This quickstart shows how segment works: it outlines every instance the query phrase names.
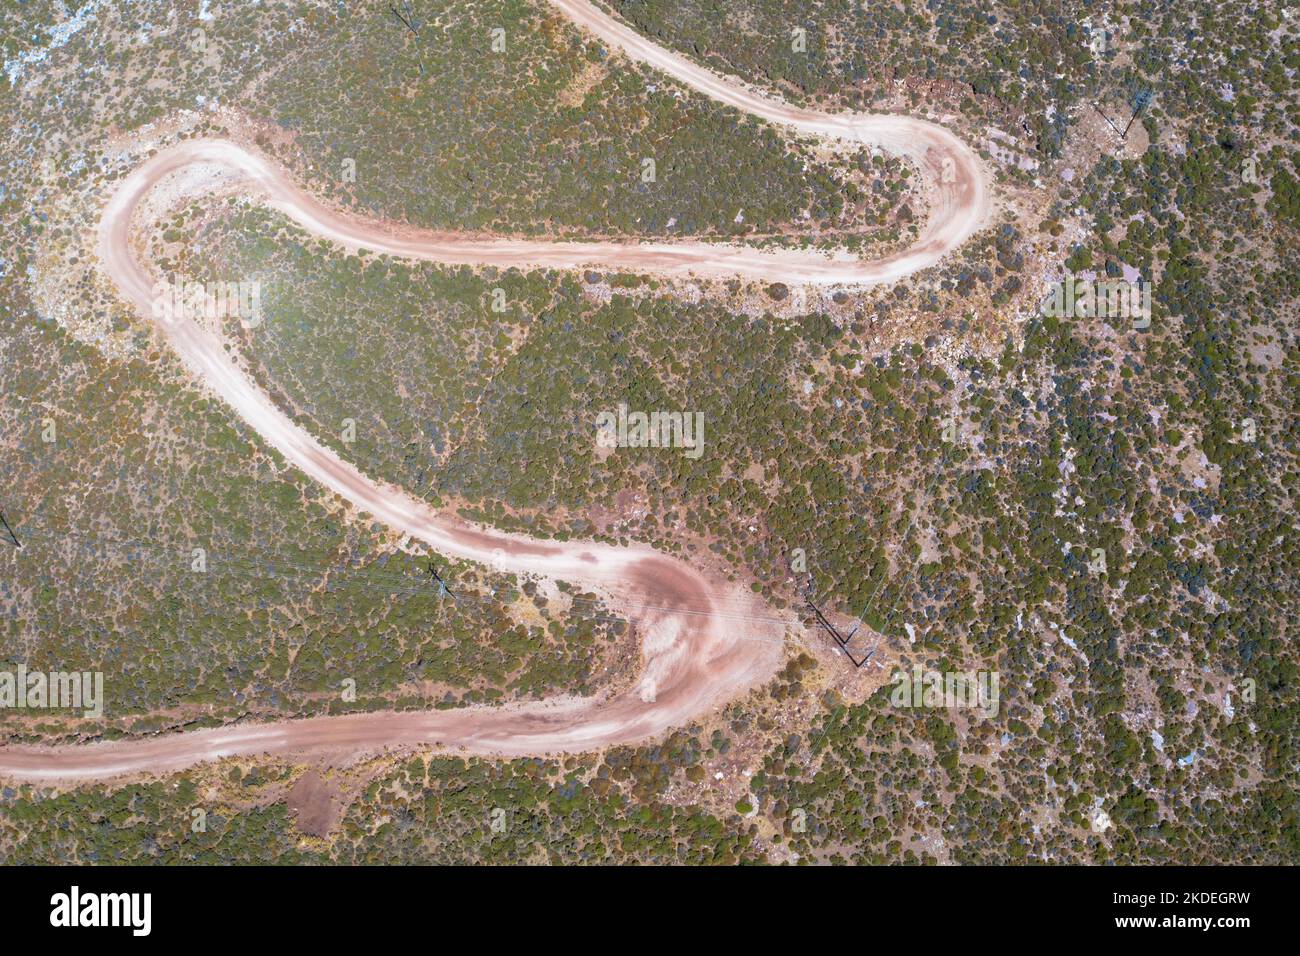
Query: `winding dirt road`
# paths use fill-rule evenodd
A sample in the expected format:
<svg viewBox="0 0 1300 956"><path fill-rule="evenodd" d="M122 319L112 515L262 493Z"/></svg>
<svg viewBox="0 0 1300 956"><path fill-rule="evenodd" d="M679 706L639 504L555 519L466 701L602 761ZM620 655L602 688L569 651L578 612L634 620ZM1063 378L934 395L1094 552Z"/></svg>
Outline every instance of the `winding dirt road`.
<svg viewBox="0 0 1300 956"><path fill-rule="evenodd" d="M746 588L647 547L536 540L467 524L362 474L295 424L235 365L215 335L185 317L157 318L158 326L192 373L296 467L361 511L447 555L492 565L506 571L568 581L601 594L613 609L633 622L642 642L643 671L636 686L620 694L592 699L564 697L536 703L413 713L390 712L281 721L65 747L0 747L0 776L25 780L83 780L144 773L162 773L230 755L360 753L388 748L442 745L460 752L510 756L578 752L649 739L708 711L769 678L781 660L784 636L799 623L766 607ZM892 281L931 265L977 230L987 213L987 187L979 160L958 138L929 122L901 116L826 114L790 107L704 69L652 43L583 0L551 0L554 6L610 45L721 102L803 133L869 143L911 160L922 170L933 205L924 233L912 247L885 259L867 262L800 251L772 251L698 243L569 243L474 239L396 228L347 216L314 199L265 158L225 139L189 140L156 154L123 179L103 211L97 240L101 263L126 300L145 315L152 315L155 280L133 241L142 202L159 183L212 183L183 173L201 167L216 167L313 234L343 245L440 263L574 269L584 267L807 284L858 285Z"/></svg>

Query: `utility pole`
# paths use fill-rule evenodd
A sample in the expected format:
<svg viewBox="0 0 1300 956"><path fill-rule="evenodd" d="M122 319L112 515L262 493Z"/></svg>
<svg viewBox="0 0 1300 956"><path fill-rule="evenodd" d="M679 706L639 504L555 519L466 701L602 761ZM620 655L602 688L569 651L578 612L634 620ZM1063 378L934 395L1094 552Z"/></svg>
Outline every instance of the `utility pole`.
<svg viewBox="0 0 1300 956"><path fill-rule="evenodd" d="M423 58L418 29L411 11L409 2L402 2L405 9L405 15L397 9L396 4L390 4L390 11L407 29L415 39L417 50L419 72L423 75L424 71Z"/></svg>
<svg viewBox="0 0 1300 956"><path fill-rule="evenodd" d="M4 529L10 537L15 548L21 550L23 546L21 542L16 535L5 518L3 512L0 510L0 524L3 524Z"/></svg>
<svg viewBox="0 0 1300 956"><path fill-rule="evenodd" d="M432 559L429 559L428 572L432 579L438 582L439 592L438 596L449 595L454 599L458 599L454 592L451 592L447 587L444 580L433 565Z"/></svg>
<svg viewBox="0 0 1300 956"><path fill-rule="evenodd" d="M866 664L874 654L876 648L874 647L860 660L856 658L847 646L849 642L859 629L860 624L853 629L847 637L840 634L838 630L829 621L808 595L806 599L806 604L812 611L819 625L833 637L841 649L856 668L860 668Z"/></svg>
<svg viewBox="0 0 1300 956"><path fill-rule="evenodd" d="M1137 95L1135 99L1135 109L1121 136L1126 139L1127 134L1133 123L1149 103L1152 97L1151 90L1142 90Z"/></svg>

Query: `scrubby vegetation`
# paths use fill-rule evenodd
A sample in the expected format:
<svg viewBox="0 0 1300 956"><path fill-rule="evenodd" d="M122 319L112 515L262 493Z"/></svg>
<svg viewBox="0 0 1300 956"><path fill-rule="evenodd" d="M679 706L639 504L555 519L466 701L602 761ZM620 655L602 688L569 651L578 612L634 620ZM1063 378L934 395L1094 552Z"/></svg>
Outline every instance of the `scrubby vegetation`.
<svg viewBox="0 0 1300 956"><path fill-rule="evenodd" d="M309 430L368 472L477 519L545 535L645 541L719 564L779 606L819 605L864 622L858 645L877 656L855 673L814 628L764 693L658 745L554 762L395 757L340 774L347 811L323 836L303 840L285 800L302 768L222 764L149 785L3 793L0 836L12 860L902 862L1295 862L1299 860L1295 497L1300 478L1295 35L1276 13L1244 4L881 4L628 0L611 6L644 31L704 61L806 100L867 108L955 109L959 129L1019 129L1038 169L998 175L1008 208L948 263L893 286L850 295L734 284L672 286L648 277L453 270L338 252L244 201L187 210L165 245L193 275L263 275L267 323L229 333L256 376ZM439 705L591 688L597 652L625 631L593 610L466 566L448 569L468 600L438 599L418 560L308 486L155 350L146 325L78 288L82 312L110 314L120 353L88 346L33 300L43 253L73 228L51 218L110 150L96 135L104 95L132 130L204 94L249 112L265 145L339 203L436 227L508 232L826 237L858 217L871 239L897 240L908 195L903 169L862 156L828 160L609 58L540 6L477 0L454 13L422 9L419 43L379 8L239 8L207 25L222 67L197 66L173 47L167 83L126 81L131 32L156 9L117 11L52 55L41 83L0 93L34 119L4 161L0 430L7 515L27 541L22 553L0 547L0 653L7 662L106 669L112 733L258 712ZM1040 287L1063 272L1140 276L1154 287L1151 325L1039 315ZM998 671L1002 697L997 715L891 705L888 673L912 666ZM706 450L596 449L594 415L618 406L703 412ZM40 126L56 128L57 179L34 179ZM39 105L43 88L75 61L87 71L60 104ZM481 48L497 21L506 26L509 60ZM661 155L657 192L630 159ZM1135 121L1122 143L1093 108ZM356 677L359 700L345 706L335 691L340 676ZM208 830L189 830L193 806L208 806ZM355 183L334 176L344 157L357 159ZM792 27L808 29L806 53L792 50ZM206 548L207 572L191 571L194 546Z"/></svg>
<svg viewBox="0 0 1300 956"><path fill-rule="evenodd" d="M285 767L242 767L228 763L202 774L114 790L97 786L58 796L26 787L0 793L0 844L12 863L50 860L104 863L350 863L660 863L729 864L761 861L752 828L739 827L699 806L680 807L664 801L663 794L673 775L680 777L712 751L695 738L679 732L659 747L614 751L602 760L484 762L442 757L413 758L387 768L374 766L334 775L326 785L347 794L352 803L329 839L302 839L290 784L302 774Z"/></svg>
<svg viewBox="0 0 1300 956"><path fill-rule="evenodd" d="M24 453L5 462L6 516L21 529L22 551L9 548L3 557L6 612L0 625L7 668L104 670L111 726L134 714L168 708L220 718L257 708L305 712L388 706L403 692L405 705L480 701L501 696L534 696L559 687L582 692L601 649L622 629L587 601L558 610L537 590L470 567L442 568L457 597L440 597L422 558L399 551L380 529L359 527L340 507L255 443L194 388L162 379L142 360L115 365L49 327L31 327L9 337L4 357L6 380L31 405L7 409L3 427ZM340 681L356 681L357 701L341 701ZM54 441L43 442L44 422L52 423Z"/></svg>
<svg viewBox="0 0 1300 956"><path fill-rule="evenodd" d="M0 90L22 109L25 120L14 158L34 165L48 157L64 181L84 179L112 152L103 138L103 118L124 131L161 131L184 118L208 133L236 130L288 162L334 200L364 212L440 229L574 235L770 236L856 233L890 240L899 224L888 193L898 188L902 165L862 150L853 164L830 161L806 143L798 143L611 55L544 4L523 0L468 0L448 9L429 2L410 4L418 29L414 35L381 3L220 4L203 20L198 6L151 3L104 6L46 60L24 61L42 52L39 23L59 20L58 4L29 4L23 19L34 25L34 40L7 39L6 61L27 63L15 89L0 77ZM52 144L40 138L42 128L59 131Z"/></svg>

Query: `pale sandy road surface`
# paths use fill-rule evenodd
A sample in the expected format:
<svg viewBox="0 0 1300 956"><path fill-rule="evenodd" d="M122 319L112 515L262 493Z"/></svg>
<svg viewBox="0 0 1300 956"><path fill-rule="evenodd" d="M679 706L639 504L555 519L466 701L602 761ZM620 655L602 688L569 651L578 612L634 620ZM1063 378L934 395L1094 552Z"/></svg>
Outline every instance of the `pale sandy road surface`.
<svg viewBox="0 0 1300 956"><path fill-rule="evenodd" d="M73 746L0 748L0 775L14 779L76 781L175 770L225 756L340 754L440 745L465 753L516 756L586 751L645 740L720 706L770 677L781 660L784 636L797 622L764 606L747 588L647 547L536 540L467 524L436 511L401 490L367 478L292 422L232 361L216 336L186 318L158 319L159 327L193 374L294 465L359 510L447 555L490 564L502 570L565 580L596 592L635 624L642 641L644 672L631 690L608 698L558 698L538 703L411 713L383 713L288 720ZM582 0L550 0L555 7L610 45L723 103L806 134L863 142L910 159L923 171L932 205L925 230L913 247L873 262L800 251L768 251L700 243L554 243L542 241L470 239L359 220L319 203L266 158L224 139L189 140L155 155L126 176L106 205L99 227L98 256L124 297L145 315L153 315L155 277L139 259L132 238L136 209L156 185L198 165L219 167L311 233L345 246L440 263L574 269L584 267L790 283L859 285L893 281L933 264L975 232L987 214L988 198L983 169L974 153L951 133L927 121L900 116L818 113L775 101L659 47Z"/></svg>

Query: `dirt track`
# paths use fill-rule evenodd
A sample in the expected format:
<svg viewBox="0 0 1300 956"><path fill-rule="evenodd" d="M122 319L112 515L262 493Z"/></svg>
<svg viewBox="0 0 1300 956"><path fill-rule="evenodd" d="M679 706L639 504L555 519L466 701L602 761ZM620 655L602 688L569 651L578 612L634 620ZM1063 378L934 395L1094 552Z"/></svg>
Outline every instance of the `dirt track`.
<svg viewBox="0 0 1300 956"><path fill-rule="evenodd" d="M465 752L511 756L584 751L651 738L744 692L773 674L780 661L785 632L798 624L767 609L746 589L647 547L536 540L469 525L437 512L400 490L369 479L297 426L235 366L216 337L189 319L158 319L159 327L193 374L301 471L375 519L418 538L440 553L493 565L503 570L562 579L603 594L614 609L634 621L642 640L644 671L632 691L604 700L554 699L539 704L301 719L70 747L0 747L0 776L33 780L79 780L173 770L229 755L343 753L440 744ZM573 269L585 267L786 282L857 285L891 281L931 265L976 230L987 212L987 190L979 161L965 145L939 126L909 117L815 113L773 101L665 51L581 0L551 0L554 6L611 45L721 102L810 134L855 139L912 159L923 170L933 205L925 232L914 246L889 258L868 262L796 251L763 252L745 247L704 244L571 243L467 239L359 221L320 204L264 158L227 140L189 140L150 158L122 182L104 209L97 240L101 263L126 299L146 315L152 314L154 279L131 243L134 213L156 184L200 164L222 168L310 232L343 245L436 262Z"/></svg>

